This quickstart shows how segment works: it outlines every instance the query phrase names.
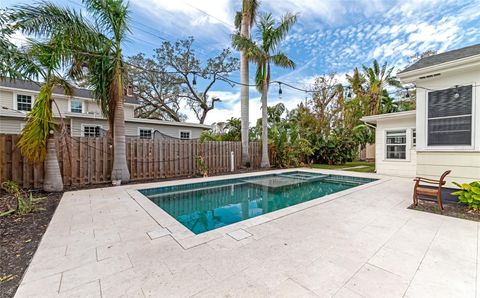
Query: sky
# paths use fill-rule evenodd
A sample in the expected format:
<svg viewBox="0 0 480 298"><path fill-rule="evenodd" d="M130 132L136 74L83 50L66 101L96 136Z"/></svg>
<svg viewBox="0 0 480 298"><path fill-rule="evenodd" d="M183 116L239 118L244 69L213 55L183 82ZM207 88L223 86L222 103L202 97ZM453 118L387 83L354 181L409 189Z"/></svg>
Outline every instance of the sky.
<svg viewBox="0 0 480 298"><path fill-rule="evenodd" d="M293 70L272 68L272 80L278 80L292 84L300 88L308 88L316 76L335 73L340 83L345 83L345 74L362 65L371 65L373 58L395 67L394 73L408 65L411 56L429 50L441 52L480 43L480 0L359 0L262 0L259 13L271 12L277 19L287 12L298 13L298 20L280 47L298 66ZM131 0L129 4L131 15L131 33L129 39L124 45L124 53L128 56L142 52L149 56L165 40L173 41L191 36L195 38L194 47L199 58L203 61L220 53L223 48L230 47L231 34L234 30L233 21L235 13L241 6L241 0ZM211 96L218 97L223 101L207 114L206 124L225 121L231 117L240 117L239 87L220 82L212 88ZM278 93L278 86L273 85L270 91L268 100L270 106L282 101L289 110L305 99L306 93L283 87L281 99ZM252 87L250 93L250 123L254 124L261 115L259 93ZM80 9L81 0L51 0L56 3L76 9ZM9 0L0 0L0 8L11 7L21 3L31 3L31 1ZM181 111L188 115L188 122L198 122L191 111L186 108ZM231 80L239 81L239 71L230 75ZM23 37L17 33L13 41L19 43ZM254 66L251 66L251 82L253 82ZM204 83L199 80L199 88Z"/></svg>

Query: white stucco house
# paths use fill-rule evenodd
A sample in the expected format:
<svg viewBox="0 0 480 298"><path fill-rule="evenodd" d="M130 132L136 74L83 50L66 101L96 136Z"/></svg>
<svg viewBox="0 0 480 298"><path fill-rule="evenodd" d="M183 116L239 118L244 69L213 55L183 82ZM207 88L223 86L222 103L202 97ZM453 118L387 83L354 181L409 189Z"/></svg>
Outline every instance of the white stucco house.
<svg viewBox="0 0 480 298"><path fill-rule="evenodd" d="M108 121L103 116L99 106L89 90L75 87L73 96L66 96L57 88L53 95L56 105L54 109L54 115L57 121L62 118L70 132L71 136L98 137L107 131L109 127ZM125 123L125 130L126 136L147 139L161 137L187 139L198 138L203 131L212 128L208 125L182 122L165 121L153 119L137 118L134 109L140 105L132 92L132 88L128 88L124 97ZM25 116L32 108L40 90L41 84L22 80L6 80L0 80L0 134L19 134L25 123Z"/></svg>
<svg viewBox="0 0 480 298"><path fill-rule="evenodd" d="M466 183L480 180L480 44L479 44L423 58L396 74L403 84L414 84L416 88L416 110L404 112L385 114L363 117L362 121L376 127L376 171L381 174L410 177L419 176L437 179L445 170L453 170L447 178L448 186L452 186L452 181Z"/></svg>

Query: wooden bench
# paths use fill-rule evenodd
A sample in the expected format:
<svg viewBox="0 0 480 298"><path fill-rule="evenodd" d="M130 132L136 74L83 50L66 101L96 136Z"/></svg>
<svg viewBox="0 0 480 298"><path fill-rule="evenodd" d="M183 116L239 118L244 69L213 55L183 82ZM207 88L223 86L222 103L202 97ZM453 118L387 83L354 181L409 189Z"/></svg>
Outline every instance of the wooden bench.
<svg viewBox="0 0 480 298"><path fill-rule="evenodd" d="M413 194L413 200L414 206L418 205L419 196L435 197L436 198L439 210L443 210L442 193L442 187L446 184L445 177L452 172L449 170L444 172L441 176L439 180L429 179L430 178L417 177L413 180L417 183L415 183ZM429 187L419 183L424 183L433 185L437 185L437 187ZM426 200L424 199L420 197L420 199Z"/></svg>

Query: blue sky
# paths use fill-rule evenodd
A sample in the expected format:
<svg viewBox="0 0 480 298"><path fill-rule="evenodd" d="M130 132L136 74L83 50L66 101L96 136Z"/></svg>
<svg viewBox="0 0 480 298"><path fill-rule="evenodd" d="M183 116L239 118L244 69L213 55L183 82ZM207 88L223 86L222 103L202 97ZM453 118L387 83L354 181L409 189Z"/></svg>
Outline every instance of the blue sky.
<svg viewBox="0 0 480 298"><path fill-rule="evenodd" d="M370 63L375 58L382 62L386 61L397 69L405 67L412 55L432 49L441 52L474 44L480 43L480 0L469 1L447 0L345 0L287 0L281 1L263 0L260 8L261 12L271 12L277 17L288 11L299 13L299 19L281 48L296 62L297 68L292 71L273 68L272 77L295 85L302 88L308 87L316 75L337 73L340 83L344 81L345 73L349 73L355 67ZM126 55L132 55L142 51L148 55L165 39L173 41L177 39L192 36L196 39L195 46L198 56L202 59L212 56L229 46L231 34L233 30L233 16L240 7L242 1L216 0L130 0L132 31L130 39L124 46ZM207 123L223 121L231 117L239 117L239 87L220 83L215 86L213 94L223 100L207 117ZM281 100L278 96L278 86L272 86L269 98L269 105L283 101L290 110L306 97L304 93L284 88ZM261 113L258 93L251 89L250 122L254 123ZM54 1L54 2L77 9L81 0ZM8 7L27 1L2 0L0 7ZM185 109L190 121L195 122L193 114ZM237 72L230 77L235 80L240 79ZM17 35L15 41L23 37Z"/></svg>

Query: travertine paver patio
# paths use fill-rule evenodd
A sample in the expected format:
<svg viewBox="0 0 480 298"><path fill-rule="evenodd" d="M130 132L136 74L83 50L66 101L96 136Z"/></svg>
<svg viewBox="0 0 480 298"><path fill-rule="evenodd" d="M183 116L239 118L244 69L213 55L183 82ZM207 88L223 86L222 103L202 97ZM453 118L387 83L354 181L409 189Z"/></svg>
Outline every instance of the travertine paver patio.
<svg viewBox="0 0 480 298"><path fill-rule="evenodd" d="M289 215L231 232L202 244L185 249L156 222L129 194L126 190L143 188L139 185L66 192L15 297L188 297L240 296L339 297L476 297L479 223L409 210L412 185L411 179L387 178L383 182ZM348 173L348 175L367 176L371 175Z"/></svg>

